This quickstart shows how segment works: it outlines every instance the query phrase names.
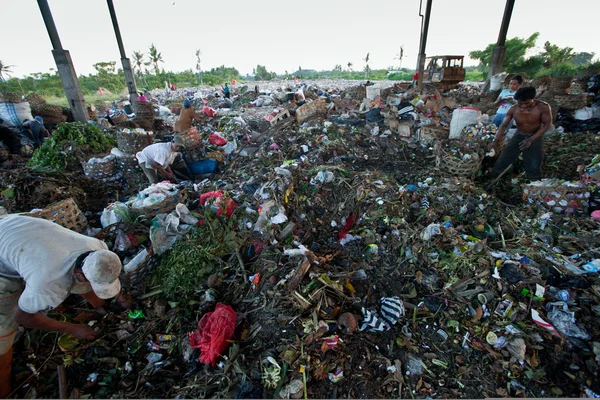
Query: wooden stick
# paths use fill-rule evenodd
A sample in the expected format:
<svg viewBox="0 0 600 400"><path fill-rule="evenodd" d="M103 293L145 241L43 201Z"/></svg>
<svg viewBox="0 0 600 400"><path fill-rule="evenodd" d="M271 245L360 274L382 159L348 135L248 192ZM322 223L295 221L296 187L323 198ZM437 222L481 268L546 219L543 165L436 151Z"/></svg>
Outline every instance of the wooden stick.
<svg viewBox="0 0 600 400"><path fill-rule="evenodd" d="M486 188L486 189L490 189L493 185L497 184L497 183L508 171L513 165L512 162L508 167L493 180Z"/></svg>
<svg viewBox="0 0 600 400"><path fill-rule="evenodd" d="M59 364L61 365L57 365L57 370L59 385L59 398L62 399L68 399L68 386L65 371L64 364Z"/></svg>

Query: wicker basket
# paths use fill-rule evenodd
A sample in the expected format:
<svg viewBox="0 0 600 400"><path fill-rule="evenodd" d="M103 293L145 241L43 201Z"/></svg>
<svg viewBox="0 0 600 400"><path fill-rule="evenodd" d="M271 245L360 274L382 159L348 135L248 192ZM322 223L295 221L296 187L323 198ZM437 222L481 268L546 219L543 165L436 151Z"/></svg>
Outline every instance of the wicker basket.
<svg viewBox="0 0 600 400"><path fill-rule="evenodd" d="M86 176L92 179L106 180L114 177L117 172L116 157L109 157L93 163L87 162L82 162L83 169Z"/></svg>
<svg viewBox="0 0 600 400"><path fill-rule="evenodd" d="M529 78L530 77L526 74L522 72L518 72L520 73L509 74L505 77L504 84L504 86L508 86L510 82L515 76L519 75L522 77L523 81L524 82L528 80Z"/></svg>
<svg viewBox="0 0 600 400"><path fill-rule="evenodd" d="M136 236L147 236L149 241L149 228L141 224L124 222L118 222L108 226L100 231L96 236L97 239L114 244L119 232L131 233ZM156 264L156 258L152 250L151 243L148 246L148 254L136 268L126 273L123 271L119 278L123 286L129 286L139 284Z"/></svg>
<svg viewBox="0 0 600 400"><path fill-rule="evenodd" d="M436 153L436 166L445 172L452 176L470 178L474 178L479 170L483 159L478 153L471 153L471 158L466 160L458 159L450 153L444 150L438 142L435 147Z"/></svg>
<svg viewBox="0 0 600 400"><path fill-rule="evenodd" d="M532 80L531 81L531 86L536 87L534 88L547 87L552 82L552 78L548 75L544 75L544 76L537 77Z"/></svg>
<svg viewBox="0 0 600 400"><path fill-rule="evenodd" d="M125 180L130 188L134 188L143 189L143 187L148 185L148 180L146 176L139 165L138 161L135 155L118 156L118 154L115 158L116 167L117 171L121 172Z"/></svg>
<svg viewBox="0 0 600 400"><path fill-rule="evenodd" d="M531 204L537 204L549 210L557 213L574 214L582 214L587 212L588 205L590 196L590 192L588 187L582 184L576 186L554 185L540 186L530 184L524 185L523 192L523 199Z"/></svg>
<svg viewBox="0 0 600 400"><path fill-rule="evenodd" d="M185 191L181 191L175 195L167 197L166 199L159 203L144 207L134 208L129 205L130 210L135 213L139 215L144 215L148 217L153 217L159 214L164 213L169 213L174 210L179 203L185 203L187 197Z"/></svg>
<svg viewBox="0 0 600 400"><path fill-rule="evenodd" d="M116 124L123 122L127 120L127 115L124 113L120 113L118 114L110 117L115 125Z"/></svg>
<svg viewBox="0 0 600 400"><path fill-rule="evenodd" d="M46 100L42 97L36 93L32 93L28 95L25 98L30 104L32 108L40 107L41 106L45 104L46 104Z"/></svg>
<svg viewBox="0 0 600 400"><path fill-rule="evenodd" d="M441 126L436 126L433 125L429 126L422 126L419 132L420 140L429 143L435 140L443 140L448 139L449 135L449 130Z"/></svg>
<svg viewBox="0 0 600 400"><path fill-rule="evenodd" d="M588 103L589 96L586 94L572 94L570 95L560 95L554 96L554 101L559 108L570 110L576 110L585 107Z"/></svg>
<svg viewBox="0 0 600 400"><path fill-rule="evenodd" d="M82 233L87 228L88 224L86 218L73 199L70 198L51 205L41 211L27 214L28 216L45 219L51 221L76 232Z"/></svg>
<svg viewBox="0 0 600 400"><path fill-rule="evenodd" d="M128 131L121 131L116 133L117 145L118 149L126 153L130 154L134 154L142 150L153 143L153 134L147 132L144 134Z"/></svg>
<svg viewBox="0 0 600 400"><path fill-rule="evenodd" d="M3 102L10 103L20 103L24 101L21 95L17 93L13 92L0 92L0 103L5 103Z"/></svg>
<svg viewBox="0 0 600 400"><path fill-rule="evenodd" d="M570 76L557 76L559 77L554 77L553 76L551 85L553 89L558 90L566 90L570 87L573 80L574 79Z"/></svg>

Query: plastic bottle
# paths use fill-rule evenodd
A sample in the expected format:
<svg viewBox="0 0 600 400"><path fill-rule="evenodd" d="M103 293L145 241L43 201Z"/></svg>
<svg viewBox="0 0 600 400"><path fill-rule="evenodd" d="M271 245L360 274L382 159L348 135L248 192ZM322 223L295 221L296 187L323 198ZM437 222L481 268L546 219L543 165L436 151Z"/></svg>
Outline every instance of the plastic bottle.
<svg viewBox="0 0 600 400"><path fill-rule="evenodd" d="M600 259L595 259L583 265L582 268L588 273L594 273L600 271Z"/></svg>
<svg viewBox="0 0 600 400"><path fill-rule="evenodd" d="M575 291L570 290L566 289L561 289L554 287L551 286L548 291L551 297L557 300L566 302L575 300L576 295Z"/></svg>

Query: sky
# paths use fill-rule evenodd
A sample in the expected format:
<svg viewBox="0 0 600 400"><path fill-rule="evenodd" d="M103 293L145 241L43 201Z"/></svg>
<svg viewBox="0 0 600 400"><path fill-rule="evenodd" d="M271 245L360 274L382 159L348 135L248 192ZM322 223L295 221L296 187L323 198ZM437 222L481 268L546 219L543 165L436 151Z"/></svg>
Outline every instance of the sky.
<svg viewBox="0 0 600 400"><path fill-rule="evenodd" d="M369 53L371 70L399 66L415 69L419 49L420 31L419 0L304 0L300 1L248 0L113 0L127 55L131 60L133 51L147 52L151 44L155 44L165 60L161 67L168 71L194 70L196 63L195 50L201 49L202 70L207 70L222 65L235 67L243 75L249 73L259 64L279 74L304 69L330 70L340 63L346 71L349 61L353 70L362 70L365 65L364 57ZM593 20L600 10L600 0L516 0L507 37L528 37L535 32L540 32L536 50L541 50L546 40L561 47L570 46L577 52L593 52L600 57L600 44ZM478 65L467 56L470 51L484 49L489 43L496 43L506 0L433 0L426 52L427 56L447 54L465 55L465 65ZM116 61L120 67L120 55L105 0L48 0L64 50L69 50L77 75L95 73L93 64L100 61ZM12 76L22 77L35 72L47 72L56 66L51 53L52 47L36 0L1 0L3 13L0 29L0 61L11 66ZM405 52L402 61L396 59L402 45Z"/></svg>

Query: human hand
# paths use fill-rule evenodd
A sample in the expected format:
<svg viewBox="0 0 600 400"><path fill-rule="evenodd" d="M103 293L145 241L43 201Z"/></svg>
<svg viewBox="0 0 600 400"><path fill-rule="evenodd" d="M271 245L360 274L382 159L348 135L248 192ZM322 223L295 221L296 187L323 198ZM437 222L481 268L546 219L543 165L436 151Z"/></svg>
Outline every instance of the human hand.
<svg viewBox="0 0 600 400"><path fill-rule="evenodd" d="M87 325L83 324L73 324L70 328L68 333L80 340L92 340L97 336L98 332L91 327Z"/></svg>
<svg viewBox="0 0 600 400"><path fill-rule="evenodd" d="M139 308L138 303L134 300L123 297L122 301L120 298L118 301L119 305L125 309L126 309L130 310Z"/></svg>
<svg viewBox="0 0 600 400"><path fill-rule="evenodd" d="M524 140L519 143L519 148L522 152L523 151L527 149L531 146L531 139L529 138Z"/></svg>
<svg viewBox="0 0 600 400"><path fill-rule="evenodd" d="M490 143L487 147L487 150L490 151L493 149L496 149L498 145L498 142L495 138L494 141Z"/></svg>

